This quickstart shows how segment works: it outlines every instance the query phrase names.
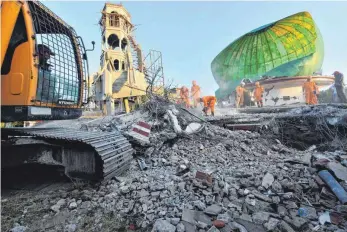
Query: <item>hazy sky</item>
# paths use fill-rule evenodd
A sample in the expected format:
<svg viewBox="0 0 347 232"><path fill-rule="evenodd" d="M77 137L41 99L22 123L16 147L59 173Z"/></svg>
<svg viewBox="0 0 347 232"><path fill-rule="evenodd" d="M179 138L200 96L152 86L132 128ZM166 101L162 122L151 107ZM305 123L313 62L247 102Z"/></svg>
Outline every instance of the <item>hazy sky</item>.
<svg viewBox="0 0 347 232"><path fill-rule="evenodd" d="M202 88L204 95L213 94L218 87L212 75L210 67L213 58L223 49L234 40L246 33L260 26L302 11L307 11L311 13L323 36L325 54L323 66L323 74L330 74L337 69L347 75L347 2L123 2L124 7L130 12L133 24L138 25L135 35L137 42L141 44L145 54L151 49L160 50L163 55L164 73L166 78L174 80L175 84L191 86L192 80L196 80ZM84 40L88 49L91 40L97 42L95 51L88 53L90 68L90 74L98 70L101 51L101 34L98 23L104 3L103 1L87 2L55 2L47 1L43 3L70 24Z"/></svg>

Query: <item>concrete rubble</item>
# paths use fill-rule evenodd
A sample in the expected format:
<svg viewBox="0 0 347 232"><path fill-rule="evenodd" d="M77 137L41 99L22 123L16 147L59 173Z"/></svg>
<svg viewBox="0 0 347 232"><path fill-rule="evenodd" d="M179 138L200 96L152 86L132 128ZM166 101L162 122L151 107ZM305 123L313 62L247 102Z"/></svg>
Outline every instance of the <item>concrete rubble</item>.
<svg viewBox="0 0 347 232"><path fill-rule="evenodd" d="M38 219L43 221L67 213L66 225L70 225L69 230L83 231L88 230L106 231L107 225L106 218L126 227L130 225L137 231L173 232L178 231L240 231L245 232L258 231L342 231L347 228L347 207L339 202L337 198L324 181L318 176L318 172L324 169L329 170L343 188L347 191L346 166L347 153L345 149L324 151L313 147L305 150L301 150L284 145L279 137L267 131L232 131L206 122L202 119L172 106L164 105L154 113L148 108L145 116L125 120L121 118L96 127L87 127L88 131L103 128L112 128L128 132L132 125L140 120L152 125L148 144L141 144L132 140L136 153L130 168L127 173L95 188L89 187L56 193L44 206L48 216ZM82 218L87 213L92 221L87 227ZM142 169L137 161L140 157L148 168ZM193 123L192 130L186 128Z"/></svg>

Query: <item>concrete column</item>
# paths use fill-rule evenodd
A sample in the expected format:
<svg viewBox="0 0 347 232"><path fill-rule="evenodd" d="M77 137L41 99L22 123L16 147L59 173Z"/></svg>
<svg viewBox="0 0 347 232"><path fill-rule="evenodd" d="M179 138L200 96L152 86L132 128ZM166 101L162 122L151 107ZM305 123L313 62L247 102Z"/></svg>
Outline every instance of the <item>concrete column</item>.
<svg viewBox="0 0 347 232"><path fill-rule="evenodd" d="M126 113L130 113L129 102L128 103L128 98L124 98L124 105Z"/></svg>

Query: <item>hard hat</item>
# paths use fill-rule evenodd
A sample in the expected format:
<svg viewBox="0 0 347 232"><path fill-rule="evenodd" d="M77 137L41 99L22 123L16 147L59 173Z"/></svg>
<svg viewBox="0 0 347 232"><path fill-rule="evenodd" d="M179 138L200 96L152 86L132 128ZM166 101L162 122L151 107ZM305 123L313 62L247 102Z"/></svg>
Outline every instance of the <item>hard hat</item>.
<svg viewBox="0 0 347 232"><path fill-rule="evenodd" d="M241 81L241 86L244 86L246 84L242 82Z"/></svg>

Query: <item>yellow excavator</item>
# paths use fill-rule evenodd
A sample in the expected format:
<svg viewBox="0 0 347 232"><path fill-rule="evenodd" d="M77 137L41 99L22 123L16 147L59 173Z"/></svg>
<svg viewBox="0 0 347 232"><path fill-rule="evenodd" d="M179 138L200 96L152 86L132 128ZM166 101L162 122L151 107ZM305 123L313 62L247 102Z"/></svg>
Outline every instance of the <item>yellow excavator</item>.
<svg viewBox="0 0 347 232"><path fill-rule="evenodd" d="M74 29L40 2L36 1L2 1L1 6L1 123L32 121L78 119L82 114L82 106L87 103L88 95L88 64L86 52L94 49L94 42L91 50L86 50L82 38L77 35ZM71 178L94 180L106 180L124 171L129 167L132 156L133 150L127 139L118 132L93 132L83 131L66 128L58 128L15 127L1 129L1 150L2 168L16 166L25 163L35 163L64 166L65 174Z"/></svg>

